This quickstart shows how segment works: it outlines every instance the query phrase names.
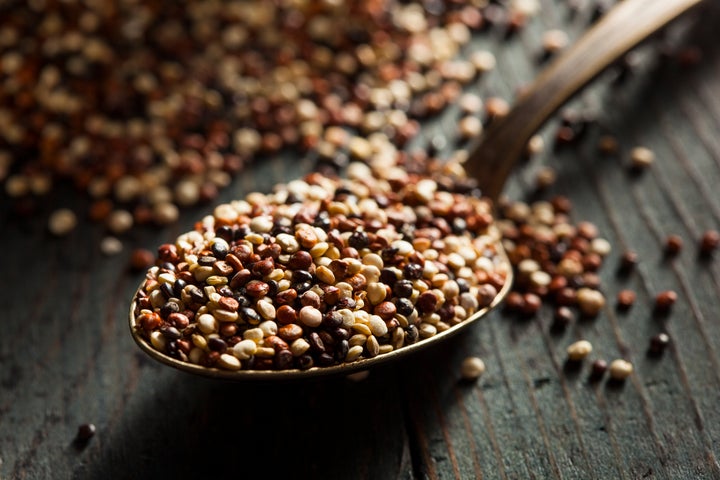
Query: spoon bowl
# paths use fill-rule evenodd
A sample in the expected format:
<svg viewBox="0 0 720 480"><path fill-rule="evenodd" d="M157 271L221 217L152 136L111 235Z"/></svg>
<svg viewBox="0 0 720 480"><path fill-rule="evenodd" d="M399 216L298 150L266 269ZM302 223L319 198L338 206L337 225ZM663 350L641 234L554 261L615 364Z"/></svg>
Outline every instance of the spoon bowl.
<svg viewBox="0 0 720 480"><path fill-rule="evenodd" d="M349 363L342 363L326 367L315 367L305 370L296 369L278 370L244 370L232 371L198 365L176 359L156 349L145 337L140 334L136 314L136 300L132 302L129 314L129 324L133 339L141 350L160 363L186 372L212 378L230 380L289 380L301 378L340 375L347 375L372 368L407 357L436 343L447 339L479 321L500 305L511 288L513 278L512 267L501 245L498 251L500 262L507 266L508 276L505 283L490 305L479 310L460 323L431 337L378 356L360 359Z"/></svg>

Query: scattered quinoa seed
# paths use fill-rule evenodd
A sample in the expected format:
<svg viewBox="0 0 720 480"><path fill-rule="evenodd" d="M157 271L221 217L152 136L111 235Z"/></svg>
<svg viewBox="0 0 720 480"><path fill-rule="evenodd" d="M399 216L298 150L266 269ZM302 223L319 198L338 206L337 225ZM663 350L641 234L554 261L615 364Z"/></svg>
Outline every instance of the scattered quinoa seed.
<svg viewBox="0 0 720 480"><path fill-rule="evenodd" d="M78 428L76 435L76 440L81 442L85 442L89 440L94 436L96 432L96 428L94 424L90 423L84 423L86 424L81 424Z"/></svg>
<svg viewBox="0 0 720 480"><path fill-rule="evenodd" d="M82 189L95 207L89 219L106 224L114 236L147 223L162 226L177 222L179 209L211 201L251 162L286 148L322 159L323 168L337 171L346 164L345 153L367 160L382 147L401 148L420 133L420 121L455 104L464 87L495 67L496 58L490 51L478 49L472 39L493 22L520 29L528 16L517 4L538 1L526 0L506 5L452 5L437 8L417 2L323 2L313 7L304 2L269 3L263 0L249 0L240 4L195 2L186 9L171 4L168 9L131 1L107 8L96 2L22 2L2 14L0 73L6 91L19 101L6 101L0 114L0 178L8 195L22 205L28 196L45 196L64 177ZM464 135L475 135L480 122L464 121ZM490 108L499 117L506 107ZM110 212L125 211L119 220Z"/></svg>
<svg viewBox="0 0 720 480"><path fill-rule="evenodd" d="M468 381L472 381L477 380L480 376L484 374L486 367L484 361L478 357L471 356L464 359L461 365L460 373L462 379Z"/></svg>
<svg viewBox="0 0 720 480"><path fill-rule="evenodd" d="M603 238L594 238L591 242L590 247L592 252L604 257L611 253L612 247L609 241Z"/></svg>
<svg viewBox="0 0 720 480"><path fill-rule="evenodd" d="M16 198L21 197L25 195L30 191L30 187L28 179L22 175L12 175L7 178L5 184L5 190L8 196L12 198Z"/></svg>
<svg viewBox="0 0 720 480"><path fill-rule="evenodd" d="M588 356L592 351L592 345L589 341L585 340L580 340L573 343L567 347L567 354L568 360L573 361L578 361L582 360Z"/></svg>
<svg viewBox="0 0 720 480"><path fill-rule="evenodd" d="M463 140L467 140L475 138L479 136L482 130L482 124L478 117L469 115L464 117L460 120L458 124L460 136Z"/></svg>
<svg viewBox="0 0 720 480"><path fill-rule="evenodd" d="M632 170L640 171L645 169L651 165L654 161L655 157L653 151L645 147L639 146L632 149L630 153L630 161Z"/></svg>
<svg viewBox="0 0 720 480"><path fill-rule="evenodd" d="M561 30L554 29L546 31L542 36L541 42L545 53L551 55L566 47L569 41L567 33Z"/></svg>
<svg viewBox="0 0 720 480"><path fill-rule="evenodd" d="M115 237L107 236L102 239L100 243L100 248L101 252L105 255L110 256L118 254L123 250L123 246L121 241Z"/></svg>
<svg viewBox="0 0 720 480"><path fill-rule="evenodd" d="M69 209L63 208L55 211L51 214L48 220L48 229L53 235L60 236L65 236L77 227L77 218L74 212Z"/></svg>
<svg viewBox="0 0 720 480"><path fill-rule="evenodd" d="M577 301L579 309L583 315L591 317L597 316L604 306L605 304L605 297L600 291L584 287L577 290Z"/></svg>
<svg viewBox="0 0 720 480"><path fill-rule="evenodd" d="M527 293L523 295L523 300L521 308L521 312L525 315L532 316L536 314L539 310L542 304L542 301L539 295L532 293Z"/></svg>
<svg viewBox="0 0 720 480"><path fill-rule="evenodd" d="M617 153L619 149L618 143L617 139L613 136L609 135L604 135L600 137L598 144L598 149L602 154L607 155L613 155Z"/></svg>
<svg viewBox="0 0 720 480"><path fill-rule="evenodd" d="M649 353L653 355L661 355L670 343L670 337L665 333L661 332L651 337L649 345Z"/></svg>
<svg viewBox="0 0 720 480"><path fill-rule="evenodd" d="M677 300L677 293L672 290L666 290L668 291L663 291L658 294L655 299L655 308L657 312L667 312L674 305Z"/></svg>
<svg viewBox="0 0 720 480"><path fill-rule="evenodd" d="M506 116L510 109L509 105L507 101L499 97L488 97L485 102L485 108L486 114L489 119L497 118L501 118Z"/></svg>
<svg viewBox="0 0 720 480"><path fill-rule="evenodd" d="M554 184L556 180L557 176L555 170L551 167L544 167L537 172L536 177L535 183L538 190L543 190L548 188Z"/></svg>
<svg viewBox="0 0 720 480"><path fill-rule="evenodd" d="M624 380L632 374L633 370L633 364L623 359L616 359L611 362L608 368L610 377L614 380L620 381Z"/></svg>
<svg viewBox="0 0 720 480"><path fill-rule="evenodd" d="M720 232L713 230L708 230L703 233L700 241L699 248L700 254L704 256L710 256L720 245Z"/></svg>
<svg viewBox="0 0 720 480"><path fill-rule="evenodd" d="M625 252L624 252L620 260L619 269L620 273L626 274L631 272L636 266L638 262L638 254L634 251L630 250Z"/></svg>
<svg viewBox="0 0 720 480"><path fill-rule="evenodd" d="M671 256L675 256L681 251L683 246L683 242L682 238L678 235L672 234L667 237L665 243L665 251L666 255Z"/></svg>
<svg viewBox="0 0 720 480"><path fill-rule="evenodd" d="M566 306L560 306L555 310L553 327L557 330L561 330L565 328L575 320L575 315L573 311Z"/></svg>
<svg viewBox="0 0 720 480"><path fill-rule="evenodd" d="M111 212L106 221L108 230L115 234L120 234L125 233L131 229L134 221L131 213L125 210L116 210Z"/></svg>
<svg viewBox="0 0 720 480"><path fill-rule="evenodd" d="M603 359L597 359L592 363L591 367L590 378L593 380L598 380L602 378L607 370L608 366L607 362Z"/></svg>
<svg viewBox="0 0 720 480"><path fill-rule="evenodd" d="M130 266L133 270L138 271L146 270L152 266L155 262L155 255L150 250L139 248L137 248L132 251L130 259Z"/></svg>
<svg viewBox="0 0 720 480"><path fill-rule="evenodd" d="M466 114L477 114L481 113L483 105L482 99L477 95L473 93L465 93L459 98L458 103L462 110Z"/></svg>
<svg viewBox="0 0 720 480"><path fill-rule="evenodd" d="M526 147L526 153L528 157L531 157L539 154L543 151L545 147L545 143L543 138L540 134L535 134L530 138ZM555 173L553 169L549 169L554 173Z"/></svg>
<svg viewBox="0 0 720 480"><path fill-rule="evenodd" d="M492 52L485 50L482 50L471 53L469 58L471 62L480 73L484 73L490 71L494 69L496 65L496 58Z"/></svg>
<svg viewBox="0 0 720 480"><path fill-rule="evenodd" d="M510 312L519 312L523 308L524 302L523 295L516 291L512 291L508 293L505 299L505 308Z"/></svg>
<svg viewBox="0 0 720 480"><path fill-rule="evenodd" d="M636 296L635 292L631 290L625 289L618 292L617 299L617 306L619 309L626 310L630 308L633 304L635 302Z"/></svg>

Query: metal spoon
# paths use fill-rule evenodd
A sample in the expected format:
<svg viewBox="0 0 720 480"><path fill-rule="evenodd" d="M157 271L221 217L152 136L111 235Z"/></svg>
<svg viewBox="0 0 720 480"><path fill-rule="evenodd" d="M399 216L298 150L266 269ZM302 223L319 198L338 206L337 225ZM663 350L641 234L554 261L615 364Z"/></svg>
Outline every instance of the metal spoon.
<svg viewBox="0 0 720 480"><path fill-rule="evenodd" d="M528 88L506 117L494 121L472 149L465 166L468 176L476 178L484 194L493 199L497 198L529 139L557 109L607 67L636 45L702 0L624 0L611 10L572 47L554 61ZM214 378L237 380L260 379L292 379L335 374L347 374L399 359L454 335L485 316L502 302L512 283L512 271L499 239L496 243L499 262L505 264L509 273L504 285L490 305L479 310L460 323L431 337L381 355L327 367L314 367L307 370L244 370L232 371L206 367L178 360L157 350L140 334L135 314L136 304L135 299L130 307L129 324L133 339L143 351L163 364L188 372Z"/></svg>
<svg viewBox="0 0 720 480"><path fill-rule="evenodd" d="M520 158L528 141L547 120L554 113L574 95L604 70L630 50L702 0L624 0L608 11L598 23L584 34L577 42L537 77L520 98L516 101L508 115L493 121L471 151L465 166L468 176L477 179L483 194L495 199L499 196L510 173Z"/></svg>

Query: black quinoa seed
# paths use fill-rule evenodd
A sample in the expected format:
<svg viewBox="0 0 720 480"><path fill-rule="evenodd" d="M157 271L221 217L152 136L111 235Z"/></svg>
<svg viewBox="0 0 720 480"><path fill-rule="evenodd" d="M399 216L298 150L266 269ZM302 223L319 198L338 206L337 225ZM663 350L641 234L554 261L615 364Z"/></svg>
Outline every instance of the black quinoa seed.
<svg viewBox="0 0 720 480"><path fill-rule="evenodd" d="M420 264L414 263L409 263L404 267L403 272L406 278L411 279L417 279L422 278L423 268Z"/></svg>
<svg viewBox="0 0 720 480"><path fill-rule="evenodd" d="M369 239L367 234L363 231L354 231L350 236L347 241L349 246L358 250L367 247L369 244Z"/></svg>
<svg viewBox="0 0 720 480"><path fill-rule="evenodd" d="M80 442L85 442L89 440L94 436L96 432L96 428L94 424L90 423L84 423L86 424L81 424L78 428L76 435L76 440Z"/></svg>
<svg viewBox="0 0 720 480"><path fill-rule="evenodd" d="M413 287L412 283L408 280L398 280L392 288L395 295L401 298L408 298L412 295L413 291ZM462 286L461 289L462 292Z"/></svg>

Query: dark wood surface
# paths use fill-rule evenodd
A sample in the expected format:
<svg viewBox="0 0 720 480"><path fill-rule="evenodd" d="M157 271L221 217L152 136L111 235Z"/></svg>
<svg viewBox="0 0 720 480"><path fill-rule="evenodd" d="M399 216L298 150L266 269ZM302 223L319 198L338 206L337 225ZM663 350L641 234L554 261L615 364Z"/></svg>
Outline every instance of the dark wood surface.
<svg viewBox="0 0 720 480"><path fill-rule="evenodd" d="M1 210L2 259L0 265L0 475L1 479L116 478L303 478L480 478L675 479L720 478L720 254L704 259L697 256L697 240L706 229L720 229L720 50L717 33L720 17L717 2L708 2L700 14L684 20L677 42L702 47L702 62L689 68L678 63L676 56L641 63L622 86L612 86L612 71L574 104L575 109L596 114L598 121L579 145L545 153L517 172L506 192L513 199L532 198L534 172L544 164L557 168L558 182L546 195L564 194L574 202L573 220L592 220L614 247L601 273L609 304L597 319L579 321L562 333L552 333L550 309L529 320L517 320L496 312L475 327L430 351L374 371L362 382L333 378L283 384L219 382L191 376L154 363L133 344L127 325L128 304L142 275L127 271L128 256L133 246L152 248L188 229L210 206L186 212L176 226L160 231L137 231L127 238L124 252L108 258L97 250L103 231L85 223L67 238L55 239L46 234L44 217L18 218L4 198ZM587 25L588 7L571 17L565 1L543 1L544 11L512 42L504 42L501 31L480 39L498 55L498 71L481 81L483 90L510 98L513 89L534 76L541 32L559 25L575 37ZM565 365L565 346L582 337L595 345L591 358L628 358L636 371L625 383L588 382L588 363L577 369ZM254 190L268 191L272 184L311 169L310 162L276 159L251 166L222 196L226 200ZM656 163L641 175L630 175L626 167L630 147L645 144L656 153ZM459 382L459 362L469 354L484 358L488 372L476 383ZM676 290L680 299L667 317L652 314L655 293L669 289ZM638 250L641 261L632 276L617 277L615 268L624 249ZM622 151L614 157L597 154L597 137L607 131L618 136ZM649 338L662 330L671 336L671 345L661 357L646 354ZM621 288L635 289L639 299L629 312L614 309L615 295ZM686 246L676 258L663 258L664 238L671 233L682 236ZM87 200L71 192L55 191L46 208L62 202L82 209ZM73 440L79 424L95 423L98 433L83 446ZM452 115L428 130L453 127ZM555 128L544 131L549 145Z"/></svg>

